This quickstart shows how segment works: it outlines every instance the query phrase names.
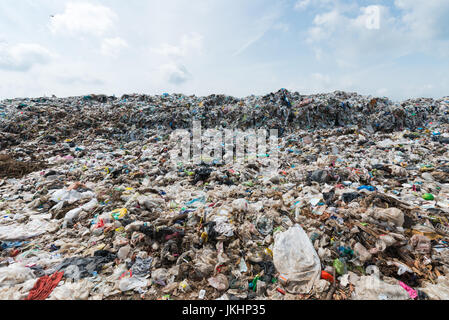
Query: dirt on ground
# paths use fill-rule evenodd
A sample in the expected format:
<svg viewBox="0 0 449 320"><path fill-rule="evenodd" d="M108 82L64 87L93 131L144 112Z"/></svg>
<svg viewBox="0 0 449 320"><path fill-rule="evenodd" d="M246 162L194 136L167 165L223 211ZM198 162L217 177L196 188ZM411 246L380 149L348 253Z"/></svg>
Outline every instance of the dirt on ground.
<svg viewBox="0 0 449 320"><path fill-rule="evenodd" d="M47 168L47 163L40 161L34 161L26 162L18 161L10 155L6 154L0 154L0 178L20 178L30 173L43 169Z"/></svg>

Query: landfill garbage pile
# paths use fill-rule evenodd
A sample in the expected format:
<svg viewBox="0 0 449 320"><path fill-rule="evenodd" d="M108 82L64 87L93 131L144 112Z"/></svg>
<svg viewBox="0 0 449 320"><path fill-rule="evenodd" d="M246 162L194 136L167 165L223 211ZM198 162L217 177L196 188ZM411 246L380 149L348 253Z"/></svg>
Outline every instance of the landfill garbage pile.
<svg viewBox="0 0 449 320"><path fill-rule="evenodd" d="M273 300L346 300L355 299L388 300L449 299L449 97L438 99L416 99L395 103L385 98L376 98L341 92L306 96L282 90L276 93L239 99L222 95L203 97L164 94L160 96L126 95L119 98L100 95L66 98L9 99L0 102L0 299L37 300L168 299ZM172 165L169 154L178 142L171 133L176 129L190 129L194 120L200 120L203 128L279 129L279 169L270 176L262 175L262 162L225 164L218 161Z"/></svg>

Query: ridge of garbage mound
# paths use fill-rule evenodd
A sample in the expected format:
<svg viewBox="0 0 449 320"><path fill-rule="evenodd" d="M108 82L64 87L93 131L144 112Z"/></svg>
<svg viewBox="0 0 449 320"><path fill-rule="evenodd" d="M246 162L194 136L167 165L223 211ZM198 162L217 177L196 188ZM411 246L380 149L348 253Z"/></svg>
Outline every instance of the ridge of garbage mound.
<svg viewBox="0 0 449 320"><path fill-rule="evenodd" d="M325 129L355 126L373 132L390 132L407 129L413 130L433 121L449 123L448 109L449 98L434 99L430 98L411 99L395 103L386 98L378 98L339 91L326 94L302 95L283 90L263 96L251 96L244 98L238 98L222 95L212 95L205 97L187 96L178 94L154 96L137 94L133 95L124 95L120 98L103 95L90 95L66 98L7 99L0 102L0 131L17 139L24 140L33 139L44 131L55 134L43 135L43 139L57 139L58 135L70 135L75 131L91 129L104 138L130 141L144 137L147 129L171 130L192 128L193 121L201 121L202 128L227 128L244 129L253 128L277 129L282 133L302 129ZM8 137L3 137L0 147L4 148L15 142L8 142ZM134 134L129 134L131 127Z"/></svg>

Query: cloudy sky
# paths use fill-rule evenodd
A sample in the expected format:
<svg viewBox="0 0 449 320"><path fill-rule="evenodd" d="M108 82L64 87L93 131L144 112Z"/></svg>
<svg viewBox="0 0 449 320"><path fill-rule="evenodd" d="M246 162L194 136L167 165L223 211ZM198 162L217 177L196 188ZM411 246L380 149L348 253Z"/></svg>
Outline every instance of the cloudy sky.
<svg viewBox="0 0 449 320"><path fill-rule="evenodd" d="M385 96L398 100L410 97L441 97L449 94L449 0L443 0L170 0L84 0L80 1L50 0L0 0L0 98L48 96L54 94L61 97L97 93L111 94L136 93L159 94L166 92L204 95L215 93L223 93L240 97L252 94L264 94L284 88L302 93L330 92L335 90L356 91L362 94Z"/></svg>

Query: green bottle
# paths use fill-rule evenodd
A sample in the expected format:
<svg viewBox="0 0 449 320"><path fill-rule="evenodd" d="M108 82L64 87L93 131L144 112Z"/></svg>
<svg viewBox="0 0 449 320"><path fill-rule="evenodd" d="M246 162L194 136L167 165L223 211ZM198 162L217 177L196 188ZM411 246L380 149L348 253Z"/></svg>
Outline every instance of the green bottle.
<svg viewBox="0 0 449 320"><path fill-rule="evenodd" d="M434 200L434 196L433 195L429 193L426 193L422 195L422 198L425 200Z"/></svg>
<svg viewBox="0 0 449 320"><path fill-rule="evenodd" d="M344 262L339 259L335 259L333 265L336 271L339 275L342 275L346 273L346 267Z"/></svg>

